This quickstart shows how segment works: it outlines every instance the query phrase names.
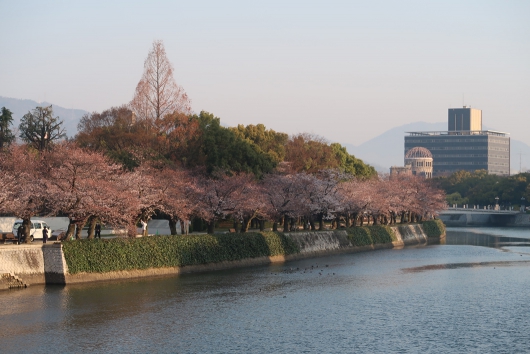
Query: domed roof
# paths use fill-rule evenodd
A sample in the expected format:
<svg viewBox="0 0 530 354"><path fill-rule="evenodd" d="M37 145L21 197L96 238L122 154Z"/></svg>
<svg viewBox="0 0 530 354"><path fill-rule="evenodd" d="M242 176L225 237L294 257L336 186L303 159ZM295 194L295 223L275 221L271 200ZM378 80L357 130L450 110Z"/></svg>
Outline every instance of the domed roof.
<svg viewBox="0 0 530 354"><path fill-rule="evenodd" d="M432 156L431 152L427 149L423 147L415 147L411 149L406 153L405 158L432 158Z"/></svg>

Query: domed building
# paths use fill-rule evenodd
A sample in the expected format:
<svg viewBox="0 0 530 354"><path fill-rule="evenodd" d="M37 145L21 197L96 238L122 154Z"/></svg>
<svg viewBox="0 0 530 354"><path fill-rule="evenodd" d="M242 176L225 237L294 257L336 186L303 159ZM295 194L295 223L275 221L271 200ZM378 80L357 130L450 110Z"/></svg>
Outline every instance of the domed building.
<svg viewBox="0 0 530 354"><path fill-rule="evenodd" d="M432 178L433 168L433 158L431 152L427 149L423 147L414 147L407 152L405 156L405 166L410 166L412 174L415 175L422 176L426 178Z"/></svg>
<svg viewBox="0 0 530 354"><path fill-rule="evenodd" d="M497 131L482 130L482 110L465 106L461 108L449 108L448 113L448 131L426 131L406 132L403 151L408 152L411 148L420 147L428 149L436 161L432 171L433 176L447 176L462 170L472 172L479 170L485 170L490 174L502 176L510 176L510 134Z"/></svg>

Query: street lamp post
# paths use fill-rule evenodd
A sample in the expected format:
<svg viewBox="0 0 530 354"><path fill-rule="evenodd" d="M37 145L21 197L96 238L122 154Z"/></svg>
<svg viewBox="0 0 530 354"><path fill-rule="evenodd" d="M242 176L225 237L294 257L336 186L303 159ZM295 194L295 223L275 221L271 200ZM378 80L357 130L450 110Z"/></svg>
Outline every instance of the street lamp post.
<svg viewBox="0 0 530 354"><path fill-rule="evenodd" d="M499 197L497 197L499 196L495 197L496 204L495 206L495 210L499 210L499 206L498 201L499 201Z"/></svg>

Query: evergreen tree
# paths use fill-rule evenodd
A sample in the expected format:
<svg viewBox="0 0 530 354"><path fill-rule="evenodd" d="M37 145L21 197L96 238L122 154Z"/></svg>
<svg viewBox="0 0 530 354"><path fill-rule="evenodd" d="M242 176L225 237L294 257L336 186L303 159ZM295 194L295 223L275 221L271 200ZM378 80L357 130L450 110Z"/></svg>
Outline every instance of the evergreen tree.
<svg viewBox="0 0 530 354"><path fill-rule="evenodd" d="M2 107L0 117L0 149L10 144L15 138L10 128L13 120L11 111L5 107Z"/></svg>

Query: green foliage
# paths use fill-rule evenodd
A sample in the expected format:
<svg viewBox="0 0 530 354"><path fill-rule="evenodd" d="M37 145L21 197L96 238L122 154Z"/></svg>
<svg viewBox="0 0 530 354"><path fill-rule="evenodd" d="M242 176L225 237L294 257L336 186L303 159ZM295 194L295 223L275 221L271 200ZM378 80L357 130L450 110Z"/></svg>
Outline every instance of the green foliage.
<svg viewBox="0 0 530 354"><path fill-rule="evenodd" d="M499 197L499 205L506 207L520 205L522 196L529 201L530 193L530 173L523 173L511 176L502 176L487 174L486 170L478 170L472 173L467 171L459 171L454 173L448 177L440 177L433 180L438 183L439 187L445 191L448 196L448 200L449 204L467 204L484 206L485 205L495 205L495 197ZM459 194L461 198L460 202L456 202Z"/></svg>
<svg viewBox="0 0 530 354"><path fill-rule="evenodd" d="M375 168L369 165L365 164L362 160L358 159L353 155L350 155L347 151L346 147L344 147L338 143L334 143L330 145L335 155L339 162L339 168L344 172L355 176L362 179L369 178L377 175Z"/></svg>
<svg viewBox="0 0 530 354"><path fill-rule="evenodd" d="M8 109L4 107L2 107L0 115L0 149L14 141L15 137L11 131L10 126L13 120L12 116L12 112Z"/></svg>
<svg viewBox="0 0 530 354"><path fill-rule="evenodd" d="M454 193L447 195L446 196L446 200L449 206L450 205L451 206L455 204L460 206L466 204L468 204L469 201L468 198L462 198L462 197L459 192L454 192Z"/></svg>
<svg viewBox="0 0 530 354"><path fill-rule="evenodd" d="M202 148L203 152L206 157L206 169L209 174L213 174L218 171L233 172L245 172L252 173L258 177L265 173L271 172L277 164L269 154L265 153L255 144L251 141L241 137L231 130L220 125L220 119L209 113L202 111L199 116L194 116L194 118L199 120L199 125L202 132Z"/></svg>
<svg viewBox="0 0 530 354"><path fill-rule="evenodd" d="M429 237L438 237L445 234L445 226L441 220L440 219L436 219L434 220L430 220L422 222L423 227L425 234Z"/></svg>
<svg viewBox="0 0 530 354"><path fill-rule="evenodd" d="M380 244L389 243L397 240L394 234L389 226L383 225L372 225L374 226L358 227L347 228L348 237L354 246L365 246L375 244Z"/></svg>
<svg viewBox="0 0 530 354"><path fill-rule="evenodd" d="M263 124L252 125L244 126L240 124L235 128L229 128L240 138L245 139L254 144L263 152L269 155L276 164L282 162L285 156L285 146L288 140L288 134L276 132L271 129L267 130Z"/></svg>
<svg viewBox="0 0 530 354"><path fill-rule="evenodd" d="M64 256L71 274L84 272L95 273L166 267L177 267L238 260L266 256L287 255L300 252L292 240L285 237L282 233L270 232L258 233L178 236L161 236L130 239L123 239L119 238L107 240L96 239L92 240L85 239L63 243Z"/></svg>

